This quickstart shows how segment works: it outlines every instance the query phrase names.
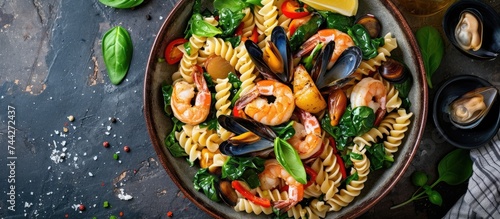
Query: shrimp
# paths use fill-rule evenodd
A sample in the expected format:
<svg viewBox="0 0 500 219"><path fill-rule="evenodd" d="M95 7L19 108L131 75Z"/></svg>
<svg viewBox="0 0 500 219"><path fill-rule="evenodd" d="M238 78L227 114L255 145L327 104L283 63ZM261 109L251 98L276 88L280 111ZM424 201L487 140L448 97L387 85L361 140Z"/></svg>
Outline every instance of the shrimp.
<svg viewBox="0 0 500 219"><path fill-rule="evenodd" d="M296 122L292 123L296 133L287 141L298 151L299 157L303 160L309 158L316 154L321 148L322 141L321 134L321 128L319 122L316 117L309 113L305 111L298 108L299 116L301 123Z"/></svg>
<svg viewBox="0 0 500 219"><path fill-rule="evenodd" d="M236 111L244 109L245 114L257 121L266 125L278 125L289 120L294 110L295 106L294 96L291 88L284 84L273 80L262 80L257 82L255 87L239 99L235 104ZM273 102L269 102L266 98L261 96L272 96L276 99Z"/></svg>
<svg viewBox="0 0 500 219"><path fill-rule="evenodd" d="M287 211L298 203L303 199L304 190L304 186L293 178L278 162L277 160L273 159L271 160L266 160L264 167L265 167L264 171L259 174L259 179L261 184L260 188L264 190L269 190L274 188L280 184L280 180L278 179L283 179L288 186L288 200L283 200L275 201L273 204L275 208L285 211Z"/></svg>
<svg viewBox="0 0 500 219"><path fill-rule="evenodd" d="M318 33L309 38L306 42L303 43L300 50L295 54L295 58L301 57L306 54L312 51L316 45L320 42L327 43L331 41L335 41L335 47L327 68L330 69L342 53L347 48L355 45L351 37L347 34L339 30L335 29L325 29L318 31Z"/></svg>
<svg viewBox="0 0 500 219"><path fill-rule="evenodd" d="M211 94L202 73L194 66L192 76L195 83L194 85L189 83L185 81L179 81L174 84L172 93L171 104L172 109L174 116L182 122L191 125L197 125L206 120L208 116L210 111L211 99ZM193 106L190 101L197 95ZM195 94L194 87L196 86L198 92L199 93Z"/></svg>
<svg viewBox="0 0 500 219"><path fill-rule="evenodd" d="M374 79L370 77L366 77L357 83L353 88L350 96L351 106L353 108L360 106L367 106L373 109L374 112L376 113L378 109L385 110L386 108L386 95L387 93L386 88L382 82L378 80Z"/></svg>

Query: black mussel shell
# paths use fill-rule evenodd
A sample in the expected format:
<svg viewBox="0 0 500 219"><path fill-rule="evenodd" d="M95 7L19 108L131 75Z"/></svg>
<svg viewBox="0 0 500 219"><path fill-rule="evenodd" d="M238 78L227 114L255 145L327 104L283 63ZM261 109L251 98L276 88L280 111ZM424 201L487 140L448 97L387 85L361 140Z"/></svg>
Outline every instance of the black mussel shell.
<svg viewBox="0 0 500 219"><path fill-rule="evenodd" d="M238 200L238 196L236 192L232 187L230 182L226 180L222 180L217 184L216 188L218 192L219 197L228 205L232 207L236 206Z"/></svg>
<svg viewBox="0 0 500 219"><path fill-rule="evenodd" d="M325 73L330 60L333 54L333 53L335 46L335 42L333 41L329 41L324 47L317 56L316 62L315 62L311 71L311 77L313 81L317 82L320 74L324 74Z"/></svg>
<svg viewBox="0 0 500 219"><path fill-rule="evenodd" d="M380 21L373 15L371 14L367 14L357 19L359 20L356 21L357 24L360 24L365 27L366 30L368 31L371 38L376 38L380 36L381 30L382 29Z"/></svg>
<svg viewBox="0 0 500 219"><path fill-rule="evenodd" d="M267 157L267 155L273 151L274 147L274 142L263 139L262 140L252 143L235 145L227 141L222 142L219 146L219 149L222 154L230 156L256 156Z"/></svg>
<svg viewBox="0 0 500 219"><path fill-rule="evenodd" d="M393 83L401 83L405 81L408 78L409 74L407 70L403 64L398 61L395 60L390 58L386 58L388 59L381 64L381 65L378 69L379 74L386 80Z"/></svg>
<svg viewBox="0 0 500 219"><path fill-rule="evenodd" d="M282 26L277 26L273 29L271 37L271 42L275 45L279 52L283 62L284 71L282 74L278 74L278 76L281 80L282 81L286 83L290 83L292 79L293 65L292 53L291 50L289 41L285 31Z"/></svg>
<svg viewBox="0 0 500 219"><path fill-rule="evenodd" d="M264 78L278 81L280 80L271 70L268 66L263 59L263 52L259 46L251 40L246 40L245 43L245 47L248 53L258 72L260 72Z"/></svg>
<svg viewBox="0 0 500 219"><path fill-rule="evenodd" d="M218 123L225 129L237 135L239 135L249 131L255 134L260 137L268 140L269 141L274 141L276 135L274 131L269 127L265 125L252 120L239 117L230 116L224 115L218 116Z"/></svg>
<svg viewBox="0 0 500 219"><path fill-rule="evenodd" d="M352 75L359 66L361 62L362 58L362 53L360 48L356 46L353 46L348 48L342 53L333 66L330 70L326 70L326 67L321 69L320 73L315 81L316 85L320 90L324 88L331 87L341 88L343 86L351 80L352 80ZM329 59L324 59L328 56L324 55L322 62L329 62ZM321 63L322 67L325 63Z"/></svg>

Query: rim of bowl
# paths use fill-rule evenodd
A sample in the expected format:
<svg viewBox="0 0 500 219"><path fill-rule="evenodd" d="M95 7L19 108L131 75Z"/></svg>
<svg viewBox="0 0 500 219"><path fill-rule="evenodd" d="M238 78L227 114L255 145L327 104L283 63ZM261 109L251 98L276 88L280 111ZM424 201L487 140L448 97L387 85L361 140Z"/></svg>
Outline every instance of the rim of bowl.
<svg viewBox="0 0 500 219"><path fill-rule="evenodd" d="M407 21L394 3L390 0L379 0L383 6L388 9L392 15L399 23L411 49L411 55L413 55L417 70L416 74L418 75L417 79L421 79L422 90L420 90L422 97L422 109L420 113L422 119L419 121L414 121L419 128L416 133L414 146L410 153L405 154L405 160L399 170L395 171L395 174L390 177L390 183L384 185L381 190L381 194L369 199L361 205L353 209L351 215L346 215L347 218L355 218L366 212L387 195L405 173L417 151L424 131L427 118L428 108L428 91L423 61L418 45L411 29ZM163 35L157 34L151 48L145 72L143 96L144 103L144 115L149 136L156 153L163 167L171 179L189 200L206 213L215 218L223 218L223 216L211 211L211 208L206 206L192 194L184 188L176 174L171 171L167 165L167 160L162 156L163 152L162 147L163 143L156 134L156 128L155 128L152 114L151 95L148 95L151 90L150 78L153 73L152 69L156 62L155 60L157 52L154 48L157 48L161 42ZM185 9L180 7L185 0L179 0L163 23L157 33L164 33L167 29L167 25L173 18L173 14L177 14L178 11Z"/></svg>

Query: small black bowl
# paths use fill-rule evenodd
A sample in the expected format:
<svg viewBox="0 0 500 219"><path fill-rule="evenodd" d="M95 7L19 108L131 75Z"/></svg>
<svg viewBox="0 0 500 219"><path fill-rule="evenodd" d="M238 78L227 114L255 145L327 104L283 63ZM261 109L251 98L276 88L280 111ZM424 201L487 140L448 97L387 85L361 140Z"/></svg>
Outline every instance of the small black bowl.
<svg viewBox="0 0 500 219"><path fill-rule="evenodd" d="M459 75L461 76L456 76L444 82L436 92L433 104L433 120L438 130L448 142L457 147L467 149L477 148L487 143L495 136L499 129L500 125L500 103L498 98L495 100L492 107L486 116L476 128L466 129L461 129L456 127L451 123L448 111L448 108L451 102L468 92L479 87L492 86L488 81L473 75Z"/></svg>

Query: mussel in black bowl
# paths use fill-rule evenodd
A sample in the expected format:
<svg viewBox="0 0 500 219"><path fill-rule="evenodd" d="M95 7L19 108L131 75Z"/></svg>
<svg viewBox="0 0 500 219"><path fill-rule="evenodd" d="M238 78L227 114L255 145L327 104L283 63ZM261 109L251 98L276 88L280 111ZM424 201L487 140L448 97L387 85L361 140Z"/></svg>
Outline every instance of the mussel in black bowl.
<svg viewBox="0 0 500 219"><path fill-rule="evenodd" d="M443 19L443 26L445 34L453 45L460 51L471 58L489 60L494 59L500 54L500 17L492 7L480 1L466 0L462 0L452 5L447 11Z"/></svg>

